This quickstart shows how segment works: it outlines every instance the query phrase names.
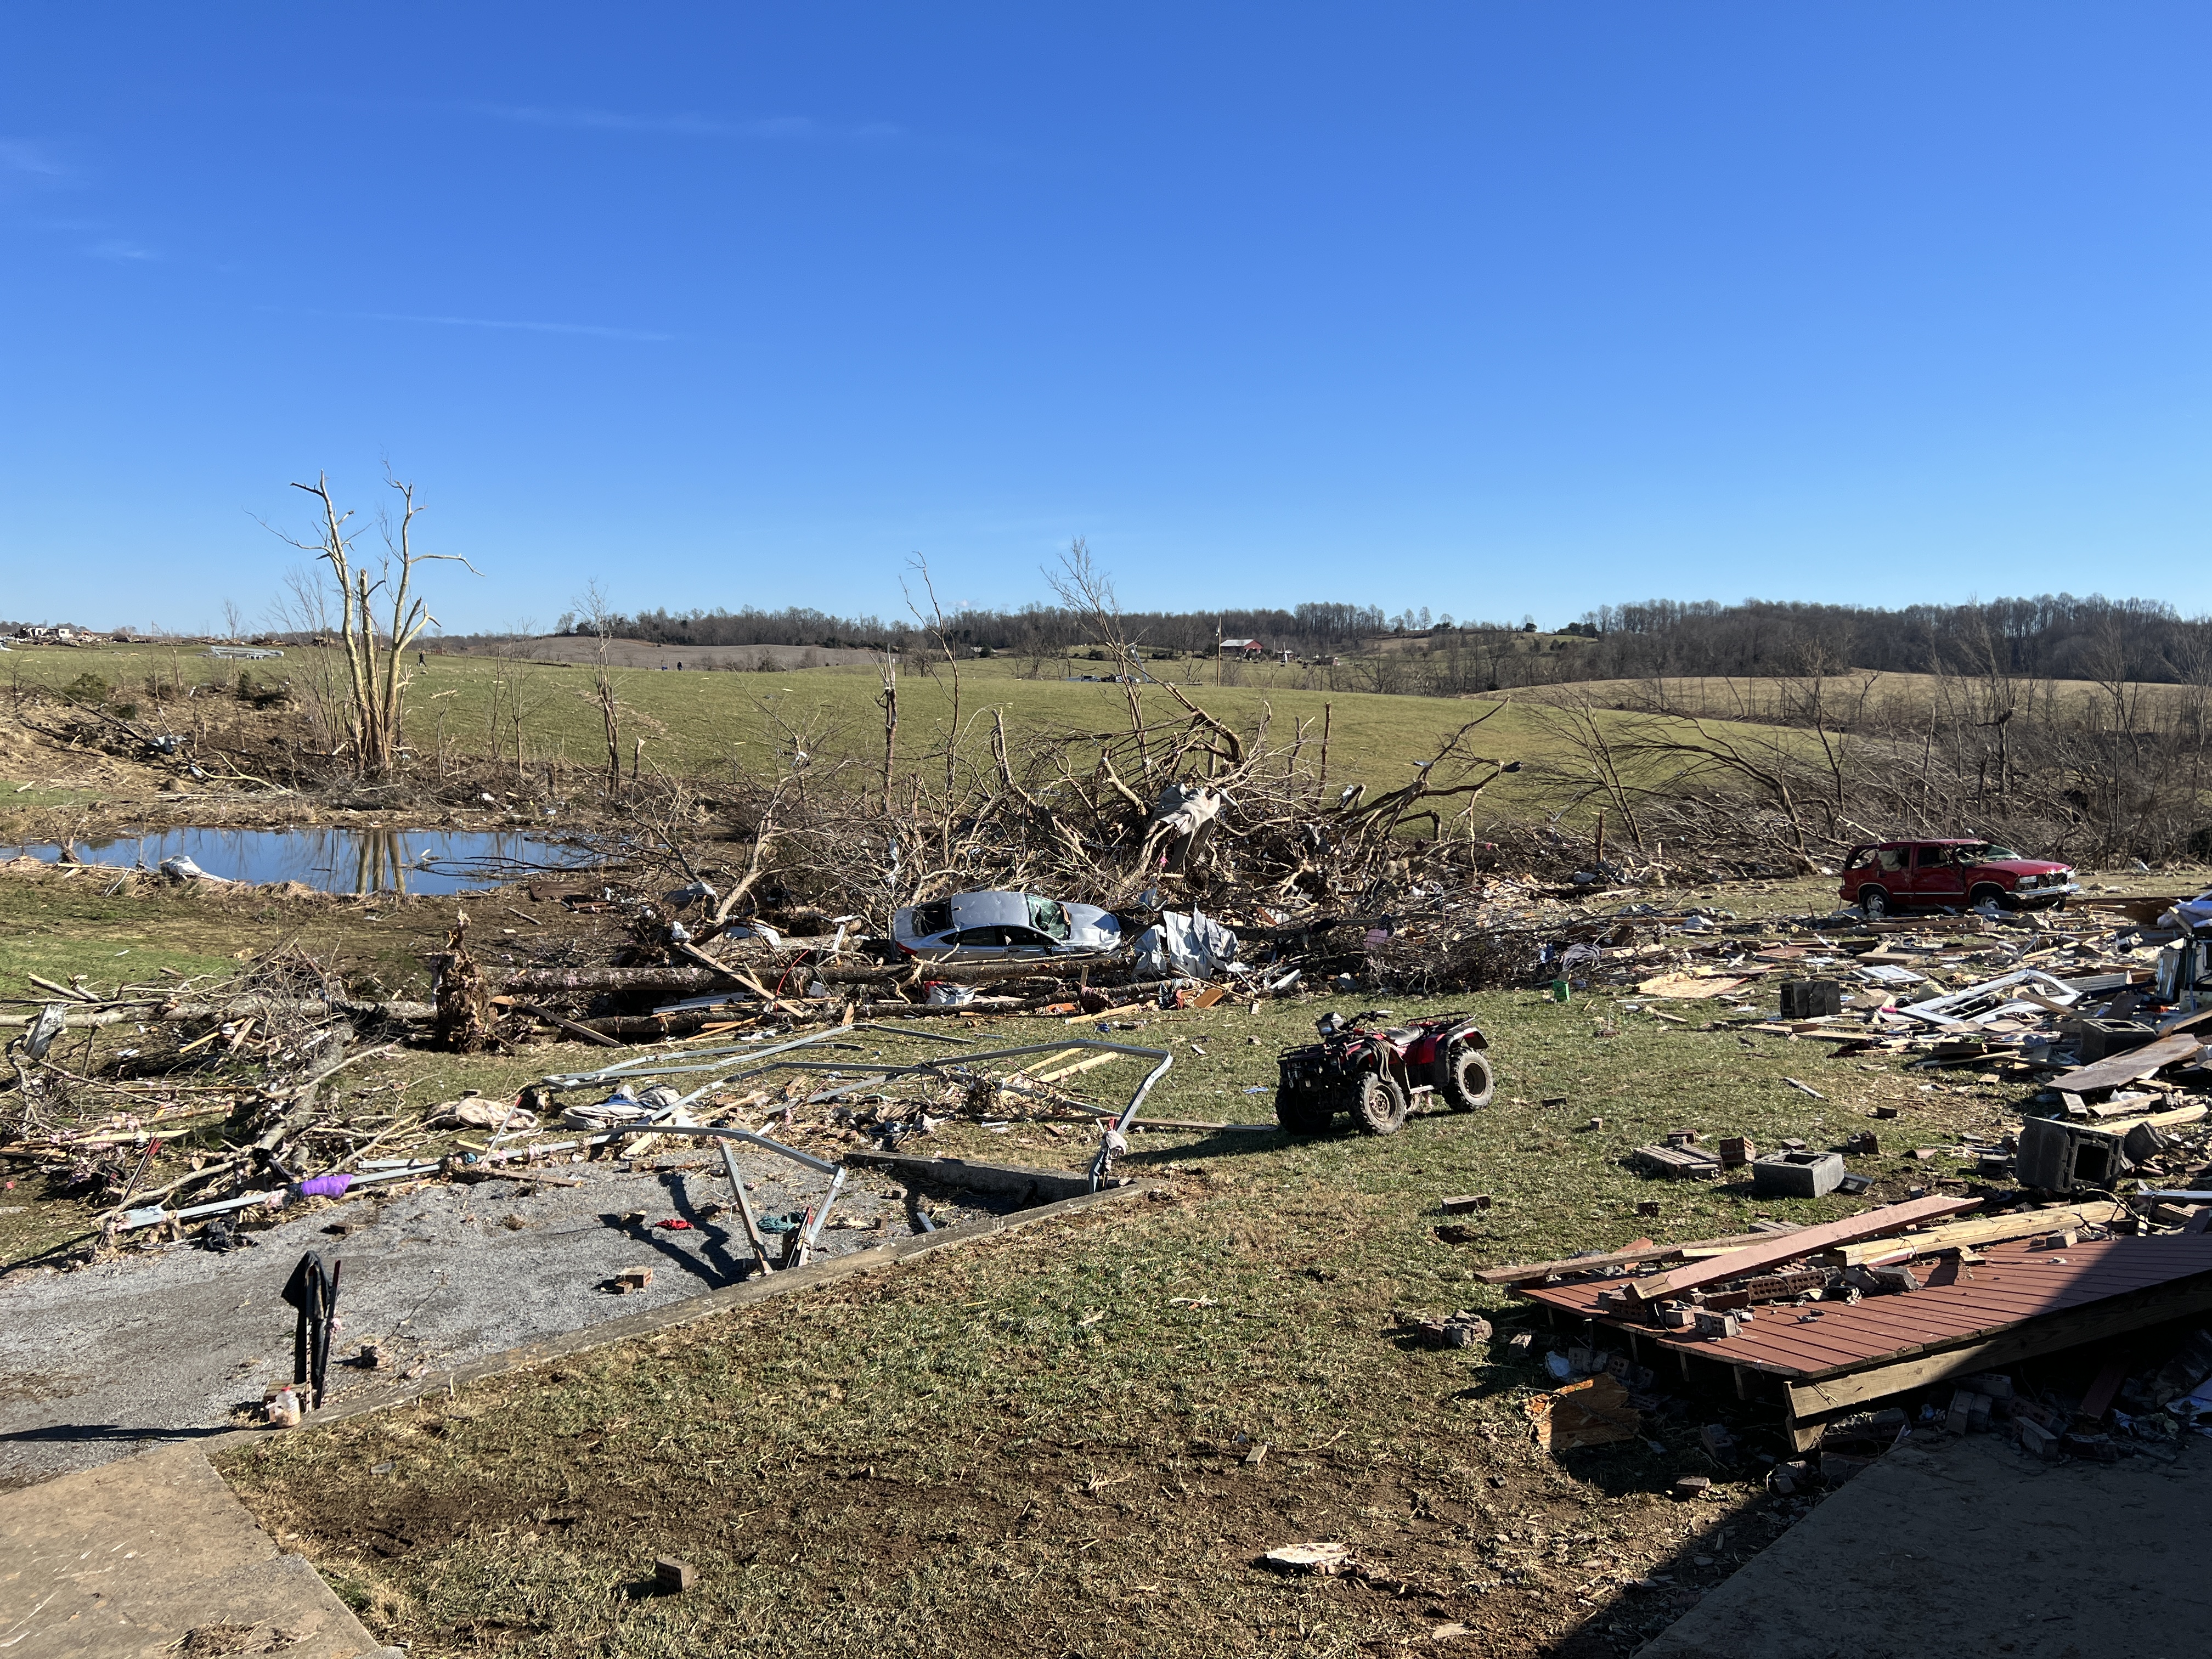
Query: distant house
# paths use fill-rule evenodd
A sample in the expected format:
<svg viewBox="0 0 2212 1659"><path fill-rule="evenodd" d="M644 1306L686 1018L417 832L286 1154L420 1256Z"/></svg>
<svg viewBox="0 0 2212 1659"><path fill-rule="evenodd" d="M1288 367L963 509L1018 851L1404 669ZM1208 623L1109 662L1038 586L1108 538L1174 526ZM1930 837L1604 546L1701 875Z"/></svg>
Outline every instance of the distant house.
<svg viewBox="0 0 2212 1659"><path fill-rule="evenodd" d="M1267 653L1264 641L1255 639L1223 639L1218 647L1220 655L1225 658L1235 658L1244 660L1259 660Z"/></svg>

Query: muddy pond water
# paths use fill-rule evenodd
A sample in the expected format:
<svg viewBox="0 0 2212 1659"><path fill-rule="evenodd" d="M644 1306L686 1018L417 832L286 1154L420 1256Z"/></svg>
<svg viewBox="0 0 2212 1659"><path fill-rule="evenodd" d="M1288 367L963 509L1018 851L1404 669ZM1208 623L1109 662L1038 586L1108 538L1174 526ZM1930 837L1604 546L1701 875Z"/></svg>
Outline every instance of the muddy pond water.
<svg viewBox="0 0 2212 1659"><path fill-rule="evenodd" d="M586 869L597 860L589 848L525 833L337 828L319 826L279 830L242 830L187 827L72 842L78 858L88 863L156 868L164 859L185 856L208 875L253 884L296 881L325 892L355 894L386 892L438 896L489 887L542 873ZM49 842L0 848L0 859L27 855L53 863L61 858L62 844Z"/></svg>

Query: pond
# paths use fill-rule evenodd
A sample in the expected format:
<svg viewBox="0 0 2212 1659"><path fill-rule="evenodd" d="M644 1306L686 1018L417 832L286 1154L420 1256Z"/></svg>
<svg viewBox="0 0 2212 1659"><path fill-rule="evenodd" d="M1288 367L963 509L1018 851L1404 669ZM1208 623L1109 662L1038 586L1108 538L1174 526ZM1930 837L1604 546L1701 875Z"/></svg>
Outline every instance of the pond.
<svg viewBox="0 0 2212 1659"><path fill-rule="evenodd" d="M326 892L359 894L382 892L439 896L489 887L545 872L584 870L598 860L588 849L523 833L373 830L319 827L279 830L236 830L191 827L74 842L77 856L88 863L156 868L164 859L185 855L208 875L253 884L296 881ZM52 863L60 860L61 845L49 842L0 848L0 859L29 855Z"/></svg>

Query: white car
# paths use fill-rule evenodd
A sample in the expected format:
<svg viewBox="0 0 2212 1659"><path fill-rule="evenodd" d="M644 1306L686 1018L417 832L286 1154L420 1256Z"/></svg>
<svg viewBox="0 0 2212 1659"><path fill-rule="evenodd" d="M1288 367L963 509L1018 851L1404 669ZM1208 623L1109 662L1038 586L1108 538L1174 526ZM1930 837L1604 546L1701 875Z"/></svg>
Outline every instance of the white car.
<svg viewBox="0 0 2212 1659"><path fill-rule="evenodd" d="M962 894L902 908L894 915L892 936L902 954L929 961L1033 957L1056 955L1086 955L1115 951L1123 943L1120 918L1100 908L1015 891L993 890Z"/></svg>

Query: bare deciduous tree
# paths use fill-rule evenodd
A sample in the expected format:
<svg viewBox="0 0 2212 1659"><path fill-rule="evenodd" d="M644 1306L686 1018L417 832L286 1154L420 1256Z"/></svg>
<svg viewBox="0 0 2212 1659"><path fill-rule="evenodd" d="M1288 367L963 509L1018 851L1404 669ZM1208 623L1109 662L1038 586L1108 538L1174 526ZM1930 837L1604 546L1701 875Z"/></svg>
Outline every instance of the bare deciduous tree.
<svg viewBox="0 0 2212 1659"><path fill-rule="evenodd" d="M611 796L619 792L621 782L621 705L610 663L610 649L615 618L606 592L595 578L588 582L583 593L573 602L594 637L593 678L585 695L600 714L607 763L605 791Z"/></svg>
<svg viewBox="0 0 2212 1659"><path fill-rule="evenodd" d="M422 554L413 546L413 521L421 511L412 485L386 475L386 483L398 497L398 516L379 515L384 550L374 567L356 550L359 532L347 530L354 514L337 507L325 473L313 483L291 485L316 498L322 519L313 540L277 533L289 544L312 554L325 564L340 599L338 640L347 672L347 732L343 744L359 776L385 778L398 770L402 746L405 690L412 677L404 667L404 656L434 618L412 586L418 563L454 562L479 574L461 554ZM388 604L388 620L380 628L376 606L380 595Z"/></svg>

